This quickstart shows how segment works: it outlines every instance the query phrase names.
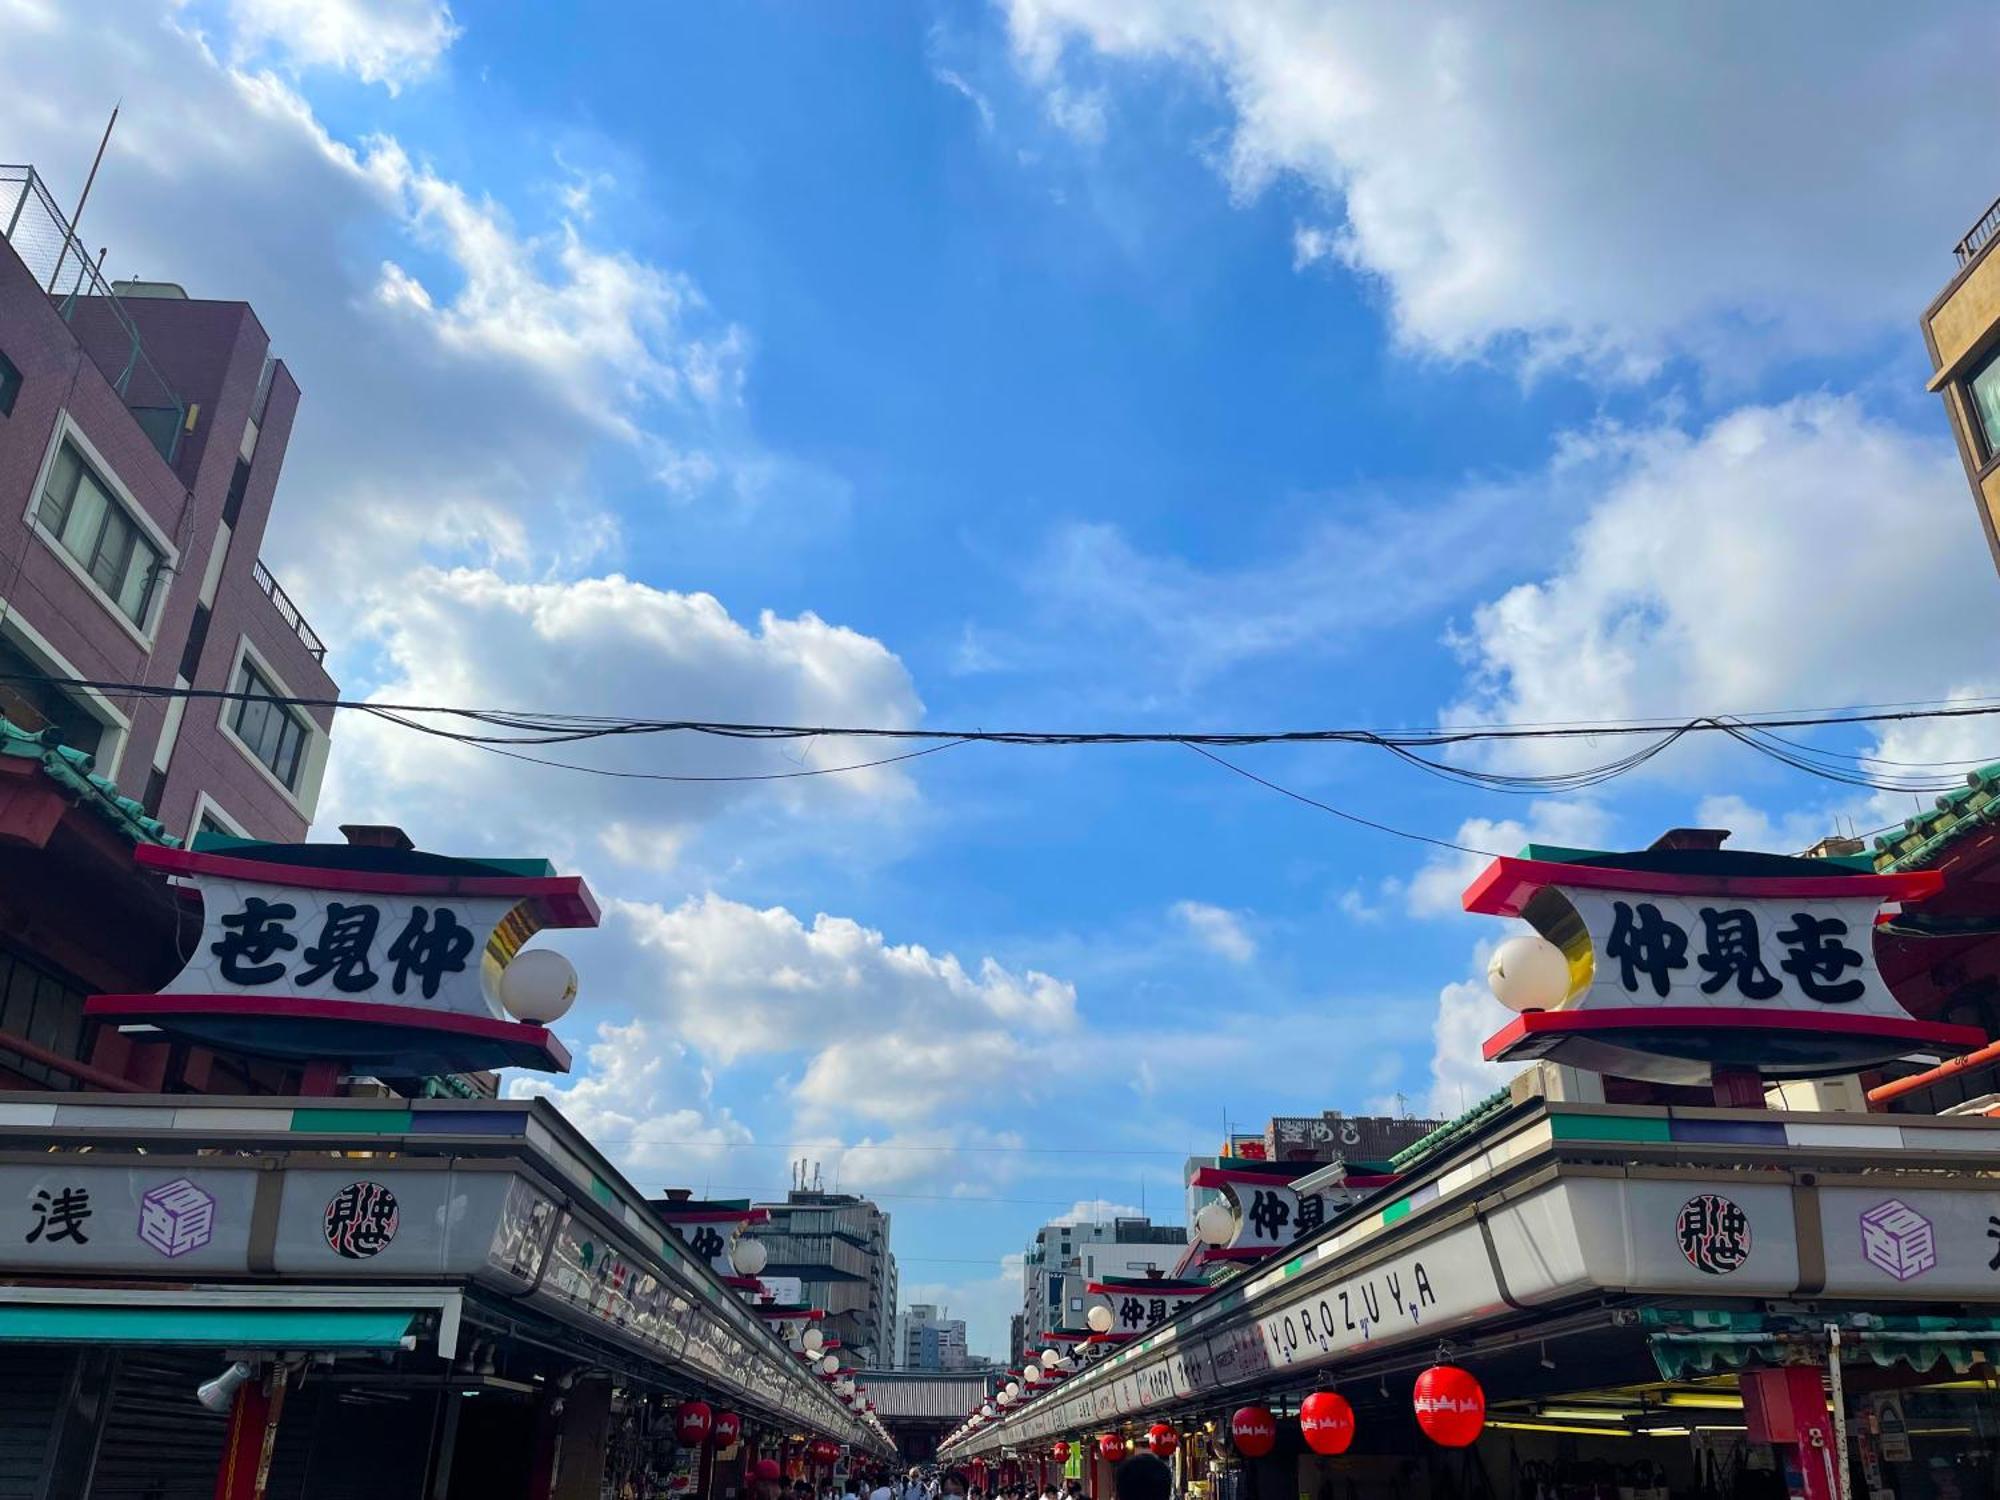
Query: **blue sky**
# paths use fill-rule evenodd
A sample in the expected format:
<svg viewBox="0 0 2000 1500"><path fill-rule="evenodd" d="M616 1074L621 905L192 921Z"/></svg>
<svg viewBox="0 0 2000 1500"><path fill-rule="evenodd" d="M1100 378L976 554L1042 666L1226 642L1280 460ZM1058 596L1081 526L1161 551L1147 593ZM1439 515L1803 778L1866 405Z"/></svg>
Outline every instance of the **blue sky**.
<svg viewBox="0 0 2000 1500"><path fill-rule="evenodd" d="M1993 133L1989 7L1616 11L1076 0L837 7L441 4L434 0L194 0L84 8L0 0L0 156L35 162L67 201L113 97L126 105L90 214L112 268L252 301L306 392L266 557L329 642L345 689L386 699L784 722L1059 729L1531 723L1994 694L1995 585L1914 325L1994 190L1956 144ZM1449 1110L1492 1083L1475 1052L1500 1015L1479 981L1489 927L1454 910L1473 859L1342 824L1176 749L961 749L855 775L720 789L611 781L495 760L350 718L341 723L322 822L393 818L430 848L550 856L587 875L608 908L601 932L564 937L585 989L565 1027L581 1066L552 1093L642 1184L772 1194L801 1153L893 1210L906 1300L946 1299L994 1352L1018 1294L1005 1261L1047 1217L1139 1203L1177 1217L1180 1160L1237 1122L1316 1108ZM1369 818L1475 848L1646 841L1668 824L1722 821L1744 845L1794 849L1835 826L1876 827L1913 809L1707 747L1580 797L1476 795L1357 748L1240 751L1244 766ZM603 768L718 773L850 764L872 751L830 739L802 749L646 742L572 752ZM1912 725L1880 737L1886 758L2000 758L1974 728ZM1603 744L1517 751L1513 769L1556 770L1610 753Z"/></svg>

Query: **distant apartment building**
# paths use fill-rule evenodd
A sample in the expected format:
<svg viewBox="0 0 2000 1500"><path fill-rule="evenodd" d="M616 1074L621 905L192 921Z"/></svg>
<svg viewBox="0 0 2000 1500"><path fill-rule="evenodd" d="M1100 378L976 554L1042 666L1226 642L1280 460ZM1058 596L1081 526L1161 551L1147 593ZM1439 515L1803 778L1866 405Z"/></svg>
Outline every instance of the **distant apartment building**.
<svg viewBox="0 0 2000 1500"><path fill-rule="evenodd" d="M1188 1233L1181 1225L1155 1225L1148 1217L1115 1217L1096 1223L1055 1222L1041 1227L1026 1252L1023 1270L1023 1344L1033 1349L1044 1332L1083 1329L1088 1282L1104 1277L1140 1276L1151 1270L1170 1273L1188 1247Z"/></svg>
<svg viewBox="0 0 2000 1500"><path fill-rule="evenodd" d="M322 646L258 557L300 395L251 307L241 301L193 299L175 283L104 283L31 167L0 167L0 444L0 487L16 519L0 526L0 715L13 730L90 757L89 769L179 837L207 830L278 840L301 839L313 815L328 751L332 711L239 700L147 698L38 680L53 678L315 698L334 697Z"/></svg>
<svg viewBox="0 0 2000 1500"><path fill-rule="evenodd" d="M1953 249L1957 265L1954 276L1922 316L1922 329L1934 372L1928 387L1941 395L1973 493L1990 552L2000 566L2000 250L2000 201L1994 202Z"/></svg>
<svg viewBox="0 0 2000 1500"><path fill-rule="evenodd" d="M889 1245L891 1217L867 1198L812 1189L793 1189L783 1202L757 1204L772 1216L758 1234L769 1252L764 1278L797 1278L805 1301L826 1313L820 1329L863 1366L889 1368L895 1346L898 1273Z"/></svg>
<svg viewBox="0 0 2000 1500"><path fill-rule="evenodd" d="M914 1304L896 1315L894 1349L897 1369L936 1372L960 1371L968 1367L965 1320L948 1318L947 1311L931 1304Z"/></svg>

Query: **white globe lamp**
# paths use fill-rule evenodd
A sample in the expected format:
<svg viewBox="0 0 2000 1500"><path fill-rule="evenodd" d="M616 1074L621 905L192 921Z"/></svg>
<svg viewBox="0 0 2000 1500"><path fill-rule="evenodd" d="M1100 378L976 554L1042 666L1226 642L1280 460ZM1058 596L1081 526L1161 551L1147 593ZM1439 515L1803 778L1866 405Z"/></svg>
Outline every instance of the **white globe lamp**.
<svg viewBox="0 0 2000 1500"><path fill-rule="evenodd" d="M1063 1357L1060 1351L1053 1348L1044 1349L1040 1357L1040 1362L1044 1369L1055 1369L1061 1362Z"/></svg>
<svg viewBox="0 0 2000 1500"><path fill-rule="evenodd" d="M1109 1305L1099 1304L1090 1308L1087 1314L1087 1322L1092 1331L1101 1335L1110 1332L1114 1322L1114 1314Z"/></svg>
<svg viewBox="0 0 2000 1500"><path fill-rule="evenodd" d="M1487 966L1488 987L1502 1004L1517 1012L1555 1010L1568 996L1572 979L1568 960L1562 949L1538 934L1522 934L1510 938L1496 946Z"/></svg>
<svg viewBox="0 0 2000 1500"><path fill-rule="evenodd" d="M1031 1387L1037 1385L1043 1377L1042 1366L1031 1362L1023 1372L1023 1377L1026 1384Z"/></svg>
<svg viewBox="0 0 2000 1500"><path fill-rule="evenodd" d="M823 1347L824 1337L819 1328L810 1326L801 1335L801 1345L806 1351L816 1353Z"/></svg>
<svg viewBox="0 0 2000 1500"><path fill-rule="evenodd" d="M836 1354L829 1352L820 1360L820 1368L822 1372L831 1375L839 1370L839 1360Z"/></svg>
<svg viewBox="0 0 2000 1500"><path fill-rule="evenodd" d="M1018 1397L1022 1389L1021 1384L1018 1380L1010 1380L1005 1389L1007 1393L1010 1397Z"/></svg>
<svg viewBox="0 0 2000 1500"><path fill-rule="evenodd" d="M1195 1216L1194 1226L1197 1238L1208 1246L1226 1246L1234 1236L1236 1225L1235 1211L1226 1199L1217 1198L1202 1207Z"/></svg>
<svg viewBox="0 0 2000 1500"><path fill-rule="evenodd" d="M745 1237L736 1240L731 1253L731 1264L738 1274L745 1277L756 1277L763 1271L768 1262L768 1248L760 1239Z"/></svg>
<svg viewBox="0 0 2000 1500"><path fill-rule="evenodd" d="M502 972L499 984L501 1005L517 1021L547 1026L569 1012L577 993L578 982L575 968L564 955L552 949L536 948L518 952Z"/></svg>

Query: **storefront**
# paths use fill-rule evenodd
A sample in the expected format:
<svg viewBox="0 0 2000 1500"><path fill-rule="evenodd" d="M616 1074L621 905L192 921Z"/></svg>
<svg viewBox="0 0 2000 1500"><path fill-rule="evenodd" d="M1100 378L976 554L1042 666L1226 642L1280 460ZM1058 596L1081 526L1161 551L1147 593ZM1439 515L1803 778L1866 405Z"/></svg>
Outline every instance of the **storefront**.
<svg viewBox="0 0 2000 1500"><path fill-rule="evenodd" d="M781 1457L812 1438L886 1456L881 1429L839 1400L557 1112L541 1101L203 1100L138 1096L86 1103L16 1093L0 1097L0 1274L11 1283L0 1309L0 1494L202 1496L549 1497L733 1492L746 1451ZM684 1416L695 1401L713 1413L694 1433Z"/></svg>
<svg viewBox="0 0 2000 1500"><path fill-rule="evenodd" d="M1009 1410L967 1422L944 1446L946 1458L1133 1449L1164 1424L1183 1484L1206 1500L1437 1495L1679 1497L1889 1495L1965 1499L1999 1493L2000 1406L1991 1388L2000 1351L2000 1119L1770 1108L1791 1098L1779 1084L1864 1070L1928 1045L1949 1051L1982 1044L1983 1034L1904 1009L1877 974L1869 941L1882 902L1920 909L1942 880L1680 845L1620 856L1565 851L1496 862L1467 893L1468 908L1527 919L1538 934L1501 947L1492 980L1517 1016L1488 1043L1488 1055L1531 1063L1515 1087L1394 1160L1395 1177L1146 1334ZM1241 1243L1254 1184L1212 1242ZM1593 1091L1660 1102L1586 1102ZM1095 1493L1108 1493L1109 1466L1098 1458Z"/></svg>

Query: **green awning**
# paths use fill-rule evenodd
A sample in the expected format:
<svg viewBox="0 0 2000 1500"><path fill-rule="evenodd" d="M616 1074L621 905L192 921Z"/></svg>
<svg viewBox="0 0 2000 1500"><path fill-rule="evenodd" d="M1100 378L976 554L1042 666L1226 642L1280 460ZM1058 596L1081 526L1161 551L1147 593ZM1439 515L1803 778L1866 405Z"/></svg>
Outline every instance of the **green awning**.
<svg viewBox="0 0 2000 1500"><path fill-rule="evenodd" d="M1749 1366L1825 1362L1829 1351L1828 1322L1840 1324L1844 1363L1870 1362L1884 1367L1903 1364L1922 1374L1942 1363L1961 1375L2000 1356L2000 1319L1972 1314L1954 1316L1848 1313L1817 1318L1738 1311L1646 1308L1639 1315L1661 1377L1671 1380L1734 1372Z"/></svg>
<svg viewBox="0 0 2000 1500"><path fill-rule="evenodd" d="M415 1314L405 1309L307 1309L242 1307L179 1308L111 1305L0 1304L0 1342L151 1344L302 1351L397 1348L410 1330Z"/></svg>

